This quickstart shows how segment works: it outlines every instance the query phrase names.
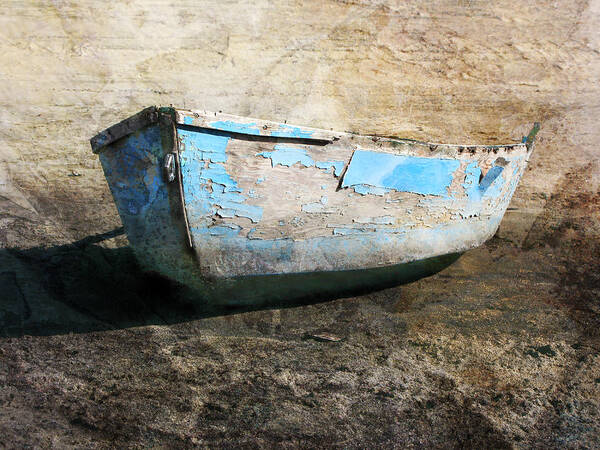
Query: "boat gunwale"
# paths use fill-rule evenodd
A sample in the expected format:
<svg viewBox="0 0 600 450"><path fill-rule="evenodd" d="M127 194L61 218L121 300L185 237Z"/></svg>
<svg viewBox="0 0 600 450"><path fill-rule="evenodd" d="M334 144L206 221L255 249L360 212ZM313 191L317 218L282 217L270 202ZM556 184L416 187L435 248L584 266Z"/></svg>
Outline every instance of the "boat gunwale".
<svg viewBox="0 0 600 450"><path fill-rule="evenodd" d="M528 136L524 138L522 142L506 144L454 144L430 142L392 136L364 135L352 132L337 132L329 130L292 125L285 123L239 116L216 112L186 110L172 107L163 107L151 106L105 129L89 140L94 154L100 153L105 147L158 121L159 112L170 112L173 116L177 125L187 126L250 136L268 138L293 139L301 141L334 142L344 137L351 139L358 137L376 142L387 142L408 145L425 146L432 150L440 148L455 149L459 151L496 150L530 149L540 125L536 122ZM210 124L218 121L225 122L229 121L244 125L254 125L253 133L241 131L229 130ZM293 128L295 133L286 134L277 130Z"/></svg>

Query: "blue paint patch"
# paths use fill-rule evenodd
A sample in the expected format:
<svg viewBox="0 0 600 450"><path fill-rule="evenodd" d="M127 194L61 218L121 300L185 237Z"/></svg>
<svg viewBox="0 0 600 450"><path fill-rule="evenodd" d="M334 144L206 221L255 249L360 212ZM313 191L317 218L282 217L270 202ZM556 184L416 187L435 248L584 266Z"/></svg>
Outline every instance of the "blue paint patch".
<svg viewBox="0 0 600 450"><path fill-rule="evenodd" d="M256 184L260 184L265 181L265 178L263 177L259 177L256 182Z"/></svg>
<svg viewBox="0 0 600 450"><path fill-rule="evenodd" d="M472 162L465 168L465 180L463 184L465 191L469 198L478 197L479 193L479 181L481 174L481 170L479 167L477 162Z"/></svg>
<svg viewBox="0 0 600 450"><path fill-rule="evenodd" d="M485 193L503 171L504 168L500 166L494 166L489 170L479 184L479 190L483 193Z"/></svg>
<svg viewBox="0 0 600 450"><path fill-rule="evenodd" d="M356 223L367 224L390 225L394 224L394 216L385 215L387 216L368 217L364 217L352 220Z"/></svg>
<svg viewBox="0 0 600 450"><path fill-rule="evenodd" d="M235 211L235 215L239 217L245 217L251 220L252 222L257 223L262 219L263 209L257 206L249 205L242 203L237 203L218 198L214 200L214 204L224 209L230 209Z"/></svg>
<svg viewBox="0 0 600 450"><path fill-rule="evenodd" d="M252 135L260 135L260 129L256 123L240 123L232 121L217 121L209 123L209 126L218 130L238 133Z"/></svg>
<svg viewBox="0 0 600 450"><path fill-rule="evenodd" d="M111 187L111 191L121 215L140 216L140 221L152 208L152 204L158 200L164 201L167 196L162 177L159 160L156 155L160 153L160 127L154 126L132 135L127 139L126 144L118 150L118 156L113 155L114 151L105 151L98 153L105 173Z"/></svg>
<svg viewBox="0 0 600 450"><path fill-rule="evenodd" d="M248 197L242 194L242 190L234 179L228 174L224 164L227 159L226 148L229 138L227 134L210 130L196 131L180 130L179 135L185 150L180 153L180 162L187 215L191 230L208 230L210 235L229 236L232 232L220 230L215 231L216 234L211 234L213 229L222 225L212 225L214 215L218 215L225 218L240 217L246 217L255 223L261 220L263 211L260 207L246 204Z"/></svg>
<svg viewBox="0 0 600 450"><path fill-rule="evenodd" d="M330 214L334 212L334 210L331 210L325 209L325 202L324 204L322 200L321 201L304 204L300 207L303 212L310 213L321 213Z"/></svg>
<svg viewBox="0 0 600 450"><path fill-rule="evenodd" d="M342 161L316 161L316 167L325 170L329 174L332 167L333 169L334 176L339 177L343 170L345 163Z"/></svg>
<svg viewBox="0 0 600 450"><path fill-rule="evenodd" d="M288 147L281 145L275 145L273 152L261 152L256 155L265 158L270 158L272 162L272 167L279 165L290 167L296 163L300 163L306 167L314 166L315 162L313 160L307 153L305 149L293 147Z"/></svg>
<svg viewBox="0 0 600 450"><path fill-rule="evenodd" d="M235 217L236 213L236 210L232 209L221 209L223 208L216 210L216 214L223 218L231 218Z"/></svg>
<svg viewBox="0 0 600 450"><path fill-rule="evenodd" d="M185 116L184 119L184 124L187 125L192 125L193 123L193 118L189 116Z"/></svg>
<svg viewBox="0 0 600 450"><path fill-rule="evenodd" d="M368 230L367 229L359 228L346 228L341 227L337 228L333 228L333 235L343 236L345 235L362 234L368 232Z"/></svg>
<svg viewBox="0 0 600 450"><path fill-rule="evenodd" d="M237 184L230 176L226 171L225 167L221 164L214 163L210 163L208 168L200 168L197 173L198 178L205 183L209 181L220 184L220 185L224 186L225 191L238 189ZM203 164L206 160L201 160Z"/></svg>
<svg viewBox="0 0 600 450"><path fill-rule="evenodd" d="M233 237L239 234L241 228L236 225L233 224L229 225L217 225L209 227L194 227L189 230L195 234L215 236L219 236L223 237L226 236Z"/></svg>
<svg viewBox="0 0 600 450"><path fill-rule="evenodd" d="M499 197L504 186L503 167L497 166L493 166L488 172L481 181L479 188L481 195L485 198L494 198Z"/></svg>
<svg viewBox="0 0 600 450"><path fill-rule="evenodd" d="M454 172L459 168L460 164L459 160L407 156L361 150L356 150L352 158L343 180L342 187L354 187L356 192L363 193L365 188L360 188L361 192L356 190L356 186L362 186L366 185L384 189L391 189L401 192L411 192L424 195L435 195L449 198L448 189L452 181Z"/></svg>
<svg viewBox="0 0 600 450"><path fill-rule="evenodd" d="M309 138L313 135L313 131L303 129L298 127L281 124L278 131L271 131L270 135L274 137L281 137L302 138Z"/></svg>
<svg viewBox="0 0 600 450"><path fill-rule="evenodd" d="M492 197L500 195L504 182L502 174L504 169L502 166L493 166L479 182L481 175L481 170L478 166L477 162L471 162L465 170L465 180L463 184L466 193L470 200L479 200L483 197Z"/></svg>
<svg viewBox="0 0 600 450"><path fill-rule="evenodd" d="M184 148L182 154L189 150L201 151L200 159L223 163L227 161L226 150L230 137L228 134L216 131L204 130L201 132L179 129L178 133Z"/></svg>
<svg viewBox="0 0 600 450"><path fill-rule="evenodd" d="M390 190L388 189L377 187L362 184L359 184L351 186L354 190L355 192L360 194L363 195L371 194L372 195L382 196Z"/></svg>

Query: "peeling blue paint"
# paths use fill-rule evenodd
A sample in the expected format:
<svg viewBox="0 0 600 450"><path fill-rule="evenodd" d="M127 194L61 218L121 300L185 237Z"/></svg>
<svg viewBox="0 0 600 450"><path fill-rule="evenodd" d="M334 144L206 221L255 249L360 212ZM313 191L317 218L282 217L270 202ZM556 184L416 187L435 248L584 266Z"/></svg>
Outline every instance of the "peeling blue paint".
<svg viewBox="0 0 600 450"><path fill-rule="evenodd" d="M216 211L216 214L223 218L231 218L235 217L236 213L236 210L232 209L225 209L221 208Z"/></svg>
<svg viewBox="0 0 600 450"><path fill-rule="evenodd" d="M277 129L270 130L270 129L266 127L261 130L260 126L256 122L246 123L238 122L230 120L219 120L208 123L208 127L222 131L252 135L261 135L284 138L303 138L307 139L313 137L314 131L304 129L300 127L283 124L279 124ZM189 125L193 125L193 118L188 116L184 117L184 124Z"/></svg>
<svg viewBox="0 0 600 450"><path fill-rule="evenodd" d="M299 127L292 126L281 124L278 130L271 131L270 135L274 137L283 137L304 138L309 138L313 135L313 131L303 129Z"/></svg>
<svg viewBox="0 0 600 450"><path fill-rule="evenodd" d="M193 118L189 116L184 116L184 124L187 125L192 125L193 123Z"/></svg>
<svg viewBox="0 0 600 450"><path fill-rule="evenodd" d="M493 166L479 182L481 175L481 170L478 166L477 162L471 162L465 170L465 179L463 186L468 197L472 201L477 201L484 197L493 197L499 195L504 185L504 179L502 175L504 168L501 166Z"/></svg>
<svg viewBox="0 0 600 450"><path fill-rule="evenodd" d="M182 145L182 151L191 150L202 152L200 159L223 163L228 159L225 152L230 138L228 134L217 131L207 130L201 130L203 132L191 131L179 128L178 132Z"/></svg>
<svg viewBox="0 0 600 450"><path fill-rule="evenodd" d="M306 167L314 166L315 162L307 153L304 148L289 147L282 145L275 145L273 152L261 152L256 155L271 159L272 167L279 165L290 167L296 163L300 163Z"/></svg>
<svg viewBox="0 0 600 450"><path fill-rule="evenodd" d="M262 217L262 208L244 203L250 198L242 194L242 190L234 179L228 174L224 164L227 160L226 147L230 138L228 134L211 130L191 131L179 129L179 136L184 150L180 154L180 159L183 189L186 201L186 208L191 231L205 229L210 230L221 225L212 225L212 217L216 215L224 218L245 217L255 223L260 221ZM218 235L224 235L220 230Z"/></svg>
<svg viewBox="0 0 600 450"><path fill-rule="evenodd" d="M214 203L222 208L226 209L230 209L235 211L235 215L241 217L245 217L251 220L252 222L257 223L262 219L263 210L261 207L249 205L242 203L237 203L230 201L219 199L215 199Z"/></svg>
<svg viewBox="0 0 600 450"><path fill-rule="evenodd" d="M251 135L260 135L260 129L256 123L240 123L232 121L215 121L208 124L213 128L224 131L239 133Z"/></svg>
<svg viewBox="0 0 600 450"><path fill-rule="evenodd" d="M335 177L339 177L343 170L345 164L344 161L316 161L316 168L322 169L326 171L326 173L331 173L331 169L333 168L333 172Z"/></svg>
<svg viewBox="0 0 600 450"><path fill-rule="evenodd" d="M384 194L389 192L389 189L371 186L363 184L359 184L351 186L356 193L363 195L371 194L372 195L383 196Z"/></svg>
<svg viewBox="0 0 600 450"><path fill-rule="evenodd" d="M366 185L384 189L391 189L401 192L411 192L424 195L435 195L449 198L448 189L452 181L453 175L460 165L460 161L451 159L429 158L399 155L372 151L356 150L352 158L343 180L342 187L354 187L356 192L363 193L364 187L357 191L355 186L362 186Z"/></svg>
<svg viewBox="0 0 600 450"><path fill-rule="evenodd" d="M494 166L488 171L479 184L479 189L483 194L488 190L503 171L504 168L500 166ZM503 183L499 183L501 188Z"/></svg>
<svg viewBox="0 0 600 450"><path fill-rule="evenodd" d="M216 163L210 163L208 168L199 168L198 174L198 178L205 183L209 181L222 185L224 188L224 192L241 192L241 189L237 185L237 184L226 171L224 165ZM182 154L187 157L187 153ZM204 162L207 160L202 160L200 161Z"/></svg>
<svg viewBox="0 0 600 450"><path fill-rule="evenodd" d="M387 224L389 225L393 224L395 220L393 216L385 215L386 216L369 217L365 217L352 220L357 223L366 224L376 224L383 225Z"/></svg>
<svg viewBox="0 0 600 450"><path fill-rule="evenodd" d="M486 175L482 180L480 184L480 190L482 197L487 199L494 198L499 198L502 190L504 186L503 167L495 166L494 168L490 169ZM490 175L491 171L493 173ZM498 169L500 170L493 170Z"/></svg>
<svg viewBox="0 0 600 450"><path fill-rule="evenodd" d="M333 209L327 209L325 208L326 200L324 204L322 198L321 201L304 204L301 206L301 210L304 212L311 214L312 213L321 213L330 214L335 212L335 210Z"/></svg>
<svg viewBox="0 0 600 450"><path fill-rule="evenodd" d="M478 197L479 180L481 175L481 169L480 169L477 161L469 163L465 170L465 179L463 185L463 187L469 198Z"/></svg>

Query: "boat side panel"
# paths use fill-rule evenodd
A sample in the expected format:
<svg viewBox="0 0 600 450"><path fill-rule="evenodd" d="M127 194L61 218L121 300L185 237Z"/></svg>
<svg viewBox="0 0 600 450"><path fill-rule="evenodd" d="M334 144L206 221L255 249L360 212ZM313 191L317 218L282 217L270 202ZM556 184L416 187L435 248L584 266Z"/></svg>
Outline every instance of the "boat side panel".
<svg viewBox="0 0 600 450"><path fill-rule="evenodd" d="M469 249L480 245L495 232L524 167L524 155L514 152L490 152L474 157L468 154L453 159L445 155L432 155L410 146L399 149L363 148L348 140L325 146L296 143L241 139L231 132L190 128L180 128L181 166L186 206L195 250L204 272L218 277L267 273L290 273L315 270L343 270L396 264Z"/></svg>

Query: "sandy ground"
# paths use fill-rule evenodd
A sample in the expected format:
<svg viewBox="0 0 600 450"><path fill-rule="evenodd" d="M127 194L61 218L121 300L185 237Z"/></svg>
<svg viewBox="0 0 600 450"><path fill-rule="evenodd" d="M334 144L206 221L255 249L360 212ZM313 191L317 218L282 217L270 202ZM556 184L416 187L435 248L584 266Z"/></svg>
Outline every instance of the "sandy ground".
<svg viewBox="0 0 600 450"><path fill-rule="evenodd" d="M600 127L600 1L485 2L481 1L353 2L176 2L158 1L121 3L52 1L42 2L7 1L0 4L0 336L0 446L75 447L169 446L304 447L600 447ZM411 284L357 297L279 308L250 310L198 309L177 289L139 272L125 238L109 233L121 225L96 156L91 154L87 140L101 129L151 104L203 108L311 126L449 142L499 143L519 139L535 119L542 122L539 144L496 237L436 276ZM338 342L318 341L310 335L326 332L342 338Z"/></svg>

